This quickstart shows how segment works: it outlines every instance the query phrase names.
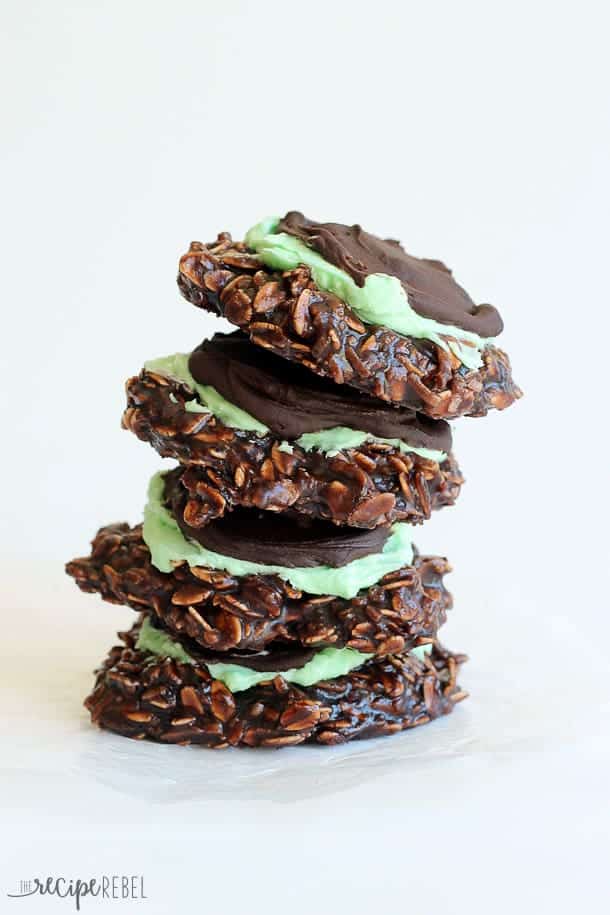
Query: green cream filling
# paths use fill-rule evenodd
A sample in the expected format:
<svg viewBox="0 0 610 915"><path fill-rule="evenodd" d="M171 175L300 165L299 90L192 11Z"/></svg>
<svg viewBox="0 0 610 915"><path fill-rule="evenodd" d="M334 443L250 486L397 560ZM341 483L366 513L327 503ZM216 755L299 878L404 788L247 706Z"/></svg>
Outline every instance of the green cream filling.
<svg viewBox="0 0 610 915"><path fill-rule="evenodd" d="M196 393L198 400L188 401L185 405L185 409L190 412L211 412L221 420L226 426L264 434L268 432L268 427L243 410L226 400L214 387L200 384L193 378L188 366L189 354L178 353L147 361L144 366L146 370L174 379L188 386Z"/></svg>
<svg viewBox="0 0 610 915"><path fill-rule="evenodd" d="M202 566L227 571L230 575L241 576L253 574L276 574L296 588L314 595L332 595L351 600L359 591L375 584L386 574L411 564L413 556L410 526L404 522L394 524L381 552L357 559L339 568L325 566L296 568L261 564L215 553L195 541L186 539L176 521L163 504L164 479L162 473L157 473L150 481L147 504L144 511L143 538L151 553L151 561L156 568L165 573L171 572L177 563L186 562L191 566Z"/></svg>
<svg viewBox="0 0 610 915"><path fill-rule="evenodd" d="M377 442L392 445L404 453L415 453L421 457L441 463L447 456L445 452L438 450L410 446L398 439L390 439L377 437L370 434L346 427L335 427L321 432L307 433L299 437L295 442L305 450L317 449L331 456L345 449L357 448L365 442Z"/></svg>
<svg viewBox="0 0 610 915"><path fill-rule="evenodd" d="M291 235L275 231L280 220L272 216L252 227L245 236L246 245L255 251L266 265L276 270L292 270L302 263L310 268L314 279L320 288L336 295L351 306L364 323L386 326L405 336L430 340L446 350L450 349L467 368L476 369L482 364L481 351L488 343L477 334L421 316L410 306L405 290L397 277L379 273L367 276L363 287L358 286L349 274L325 260L322 256Z"/></svg>
<svg viewBox="0 0 610 915"><path fill-rule="evenodd" d="M245 690L261 682L272 680L279 674L287 681L302 686L308 686L345 675L371 658L372 654L361 653L349 648L326 648L316 652L313 658L302 667L279 672L259 672L236 664L218 663L206 663L205 665L215 679L222 681L233 693ZM199 663L186 652L180 643L167 634L153 627L147 618L142 625L137 642L137 648L160 656L173 658L183 663L195 664ZM424 645L412 648L411 653L421 659L430 646Z"/></svg>
<svg viewBox="0 0 610 915"><path fill-rule="evenodd" d="M189 355L177 353L172 355L147 361L144 366L146 370L175 379L191 388L199 398L186 402L185 409L190 412L212 412L227 426L266 435L270 429L247 412L228 401L212 386L202 385L195 381L188 367ZM296 439L295 444L308 451L315 449L325 453L336 453L343 449L356 448L368 441L389 444L400 449L404 453L414 453L424 458L441 463L446 457L446 452L434 449L413 447L398 439L380 438L358 430L340 426L318 432L307 433ZM280 450L291 451L290 443L285 442L280 445Z"/></svg>

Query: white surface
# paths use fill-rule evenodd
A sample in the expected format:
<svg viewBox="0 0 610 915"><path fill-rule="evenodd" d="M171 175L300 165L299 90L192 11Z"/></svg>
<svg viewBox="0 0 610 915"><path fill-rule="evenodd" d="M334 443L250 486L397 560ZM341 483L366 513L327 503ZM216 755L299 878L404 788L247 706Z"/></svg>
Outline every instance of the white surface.
<svg viewBox="0 0 610 915"><path fill-rule="evenodd" d="M0 649L3 717L0 911L71 910L66 902L4 898L17 881L38 874L144 873L149 899L141 911L265 911L360 911L411 906L428 913L607 910L608 623L607 574L607 234L608 190L607 24L601 3L242 3L4 3L3 217L3 432L2 601L6 615ZM419 547L451 556L456 607L444 634L447 643L472 655L462 680L473 696L451 718L398 738L335 750L300 749L282 754L217 754L136 744L92 731L80 706L95 666L132 614L79 594L61 572L64 559L83 553L96 527L108 521L139 518L148 477L160 465L152 450L118 429L123 380L151 356L192 347L215 323L179 299L174 283L177 258L192 238L208 239L225 227L238 235L264 214L292 207L402 238L414 253L443 258L477 299L497 303L507 323L503 341L527 398L504 414L456 423L454 445L469 481L456 508L436 515L418 534ZM105 906L85 901L84 912Z"/></svg>

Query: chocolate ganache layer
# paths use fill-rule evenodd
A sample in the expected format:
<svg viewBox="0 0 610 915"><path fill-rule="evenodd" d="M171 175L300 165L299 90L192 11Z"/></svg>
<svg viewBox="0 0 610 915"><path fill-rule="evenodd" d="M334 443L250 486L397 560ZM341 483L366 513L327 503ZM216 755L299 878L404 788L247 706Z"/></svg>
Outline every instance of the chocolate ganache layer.
<svg viewBox="0 0 610 915"><path fill-rule="evenodd" d="M292 516L247 508L237 508L229 514L201 528L193 528L184 521L187 494L179 479L181 467L166 474L164 496L166 505L186 537L199 543L210 551L227 556L264 565L294 568L312 568L320 566L339 568L359 558L381 552L390 534L389 526L380 526L373 529L339 528L330 522L309 519L303 516Z"/></svg>
<svg viewBox="0 0 610 915"><path fill-rule="evenodd" d="M290 362L250 343L247 336L238 331L230 334L218 333L195 349L189 358L189 370L197 382L213 387L229 401L252 415L279 437L293 440L306 433L317 432L339 426L349 427L382 438L399 439L412 447L433 449L449 452L451 448L451 431L448 423L429 419L407 408L396 407L316 375L297 363Z"/></svg>
<svg viewBox="0 0 610 915"><path fill-rule="evenodd" d="M288 670L302 668L314 657L316 650L278 641L274 642L272 650L263 649L256 651L248 651L230 650L221 652L208 650L189 636L180 635L180 645L194 660L209 664L235 664L259 672L283 672ZM171 638L175 639L176 635L168 631L156 620L150 623L153 627L169 634Z"/></svg>
<svg viewBox="0 0 610 915"><path fill-rule="evenodd" d="M419 315L475 333L484 338L494 337L502 332L503 322L497 310L489 304L476 305L469 295L453 278L451 271L441 261L410 256L396 240L380 238L367 232L359 225L350 226L334 223L319 223L308 219L299 211L290 211L278 224L277 231L296 237L318 253L327 261L350 275L357 285L363 286L368 275L381 273L397 277L407 293L409 304Z"/></svg>

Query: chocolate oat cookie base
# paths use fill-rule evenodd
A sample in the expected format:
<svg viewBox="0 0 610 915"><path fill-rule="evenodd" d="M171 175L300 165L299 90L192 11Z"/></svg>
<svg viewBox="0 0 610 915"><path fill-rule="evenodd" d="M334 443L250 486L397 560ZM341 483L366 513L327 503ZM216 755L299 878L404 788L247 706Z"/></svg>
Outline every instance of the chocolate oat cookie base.
<svg viewBox="0 0 610 915"><path fill-rule="evenodd" d="M452 604L452 597L443 585L443 575L451 569L444 558L415 556L411 565L386 575L378 583L350 600L331 596L312 596L295 589L276 575L231 576L226 572L181 564L170 574L161 573L151 563L150 553L142 538L141 528L118 523L101 529L93 541L91 555L68 563L65 569L83 591L100 594L105 600L148 612L177 638L187 636L206 648L218 651L263 649L277 640L279 645L300 645L307 648L345 647L380 656L398 652L435 636Z"/></svg>
<svg viewBox="0 0 610 915"><path fill-rule="evenodd" d="M483 365L479 370L467 370L453 354L430 342L401 336L389 328L364 325L349 306L333 295L319 289L305 266L282 273L263 269L259 259L243 243L233 242L229 233L221 233L210 246L195 241L180 261L178 284L187 301L223 316L248 334L251 341L340 384L345 383L383 400L412 407L433 418L451 419L463 415L480 416L492 409L504 409L522 395L513 381L508 357L499 349L489 345L482 353Z"/></svg>
<svg viewBox="0 0 610 915"><path fill-rule="evenodd" d="M393 733L420 725L449 712L467 694L457 686L457 673L466 656L451 653L436 643L423 662L407 654L389 656L382 661L370 661L345 676L304 688L288 684L282 677L234 694L222 682L213 679L204 665L192 665L158 657L135 648L139 623L128 633L120 634L125 646L115 646L97 674L95 689L85 702L94 724L127 737L176 744L197 744L212 748L243 745L248 746L279 747L308 742L330 745Z"/></svg>
<svg viewBox="0 0 610 915"><path fill-rule="evenodd" d="M454 504L464 479L452 454L440 464L411 452L406 453L381 442L365 442L357 448L346 449L333 456L294 445L291 453L281 448L281 442L271 434L263 435L227 427L214 414L188 412L184 405L195 396L189 387L166 377L144 370L139 376L130 379L126 386L128 404L123 417L123 425L142 440L150 443L162 456L174 458L188 466L182 479L189 493L188 518L190 526L201 527L238 505L281 512L289 508L298 513L355 527L369 528L399 520L415 524L428 518L432 510Z"/></svg>

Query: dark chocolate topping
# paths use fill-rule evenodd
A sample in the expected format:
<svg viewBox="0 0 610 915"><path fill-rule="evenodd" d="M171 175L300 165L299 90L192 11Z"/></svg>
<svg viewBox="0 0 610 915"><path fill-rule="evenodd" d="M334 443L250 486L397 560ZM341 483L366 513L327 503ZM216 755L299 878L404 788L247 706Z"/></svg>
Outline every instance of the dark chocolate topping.
<svg viewBox="0 0 610 915"><path fill-rule="evenodd" d="M316 649L308 649L296 644L274 642L272 649L261 649L257 651L246 651L232 650L219 652L208 650L189 636L181 636L178 641L185 651L195 660L210 664L218 663L235 664L260 672L280 672L304 667L313 657ZM151 622L152 626L166 632L165 628L157 621ZM168 632L171 638L176 640L176 636Z"/></svg>
<svg viewBox="0 0 610 915"><path fill-rule="evenodd" d="M214 387L230 402L251 414L281 438L294 439L305 433L316 432L338 426L347 426L382 438L399 439L413 447L431 448L447 452L451 449L451 431L448 423L428 419L407 408L398 408L316 375L304 367L286 360L250 343L240 331L230 334L215 334L211 340L204 341L190 356L189 369L197 382Z"/></svg>
<svg viewBox="0 0 610 915"><path fill-rule="evenodd" d="M309 220L297 211L290 211L278 224L277 231L286 233L298 238L332 264L348 273L359 286L363 286L367 275L382 273L398 277L408 296L409 304L419 315L475 333L484 338L494 337L501 333L504 324L495 307L486 304L477 306L467 293L453 278L451 271L441 261L411 256L405 251L397 240L379 238L366 232L358 225L349 226L335 223L319 223Z"/></svg>
<svg viewBox="0 0 610 915"><path fill-rule="evenodd" d="M359 558L381 552L390 533L389 526L380 526L372 530L338 527L329 522L301 517L287 517L283 514L240 507L202 528L193 528L183 520L187 494L179 479L181 467L166 474L164 498L167 506L186 537L199 543L213 552L265 565L273 565L294 568L326 566L339 568Z"/></svg>

